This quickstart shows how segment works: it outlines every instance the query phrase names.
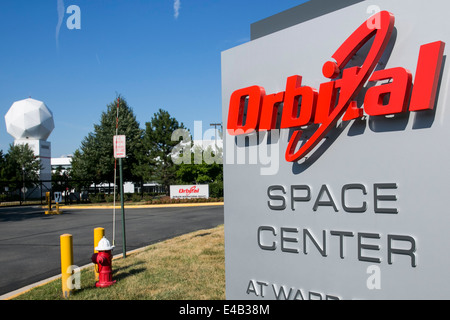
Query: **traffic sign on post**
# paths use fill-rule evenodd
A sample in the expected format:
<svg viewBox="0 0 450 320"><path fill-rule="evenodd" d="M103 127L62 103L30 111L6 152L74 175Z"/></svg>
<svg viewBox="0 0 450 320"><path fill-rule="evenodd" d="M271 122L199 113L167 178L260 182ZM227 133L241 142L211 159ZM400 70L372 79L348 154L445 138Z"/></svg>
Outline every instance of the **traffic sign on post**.
<svg viewBox="0 0 450 320"><path fill-rule="evenodd" d="M61 203L62 201L62 192L54 192L54 198L56 203Z"/></svg>
<svg viewBox="0 0 450 320"><path fill-rule="evenodd" d="M119 158L125 158L126 156L126 136L124 135L117 135L115 136L114 137L114 156L116 159Z"/></svg>

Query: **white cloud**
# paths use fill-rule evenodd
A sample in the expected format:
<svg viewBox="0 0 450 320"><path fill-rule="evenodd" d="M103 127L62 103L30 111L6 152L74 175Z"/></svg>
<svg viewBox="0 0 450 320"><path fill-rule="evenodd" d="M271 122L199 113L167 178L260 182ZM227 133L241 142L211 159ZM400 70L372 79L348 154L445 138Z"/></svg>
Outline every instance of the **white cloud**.
<svg viewBox="0 0 450 320"><path fill-rule="evenodd" d="M177 19L179 15L179 13L181 6L181 0L175 0L174 3L174 18Z"/></svg>

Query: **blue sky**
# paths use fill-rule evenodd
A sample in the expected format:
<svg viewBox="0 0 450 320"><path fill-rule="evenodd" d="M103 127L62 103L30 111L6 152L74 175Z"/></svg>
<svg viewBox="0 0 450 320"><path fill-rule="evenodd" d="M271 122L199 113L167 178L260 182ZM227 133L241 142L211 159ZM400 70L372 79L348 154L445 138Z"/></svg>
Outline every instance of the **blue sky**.
<svg viewBox="0 0 450 320"><path fill-rule="evenodd" d="M195 121L203 121L203 130L209 129L209 123L221 122L221 73L220 58L221 52L250 40L250 24L305 2L304 0L90 0L1 0L0 5L0 41L2 49L0 55L0 149L6 152L14 139L7 133L4 117L13 102L30 97L45 102L54 114L55 129L48 140L52 142L52 157L73 154L87 134L93 131L93 125L99 123L101 114L118 94L122 95L133 109L142 128L161 107L192 130ZM65 12L70 5L77 5L81 11L81 29L68 29L67 24L73 14ZM58 34L56 28L61 20Z"/></svg>

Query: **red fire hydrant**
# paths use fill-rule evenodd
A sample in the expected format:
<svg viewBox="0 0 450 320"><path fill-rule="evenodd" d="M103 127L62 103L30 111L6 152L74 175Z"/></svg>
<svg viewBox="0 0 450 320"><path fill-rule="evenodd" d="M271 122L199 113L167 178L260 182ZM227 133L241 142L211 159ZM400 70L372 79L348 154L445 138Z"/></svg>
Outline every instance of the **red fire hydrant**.
<svg viewBox="0 0 450 320"><path fill-rule="evenodd" d="M112 254L111 252L114 247L110 245L110 242L104 237L99 241L98 245L94 250L99 251L92 256L92 260L98 270L99 276L99 280L96 284L96 287L100 287L103 288L108 287L112 285L117 281L112 281Z"/></svg>

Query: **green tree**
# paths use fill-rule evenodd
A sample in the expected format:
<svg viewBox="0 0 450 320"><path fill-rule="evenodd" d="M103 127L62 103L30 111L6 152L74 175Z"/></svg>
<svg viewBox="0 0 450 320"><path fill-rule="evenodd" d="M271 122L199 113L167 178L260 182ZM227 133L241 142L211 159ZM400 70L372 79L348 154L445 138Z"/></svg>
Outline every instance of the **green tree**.
<svg viewBox="0 0 450 320"><path fill-rule="evenodd" d="M55 191L63 191L67 190L64 188L69 187L69 181L70 173L71 172L63 170L62 166L58 166L52 173L52 190Z"/></svg>
<svg viewBox="0 0 450 320"><path fill-rule="evenodd" d="M6 158L4 154L3 155L3 150L0 150L0 180L8 180L8 179L6 175L6 167L7 163L6 162Z"/></svg>
<svg viewBox="0 0 450 320"><path fill-rule="evenodd" d="M39 180L39 174L42 167L41 162L34 154L34 152L28 144L20 144L15 146L11 144L7 154L3 158L2 162L3 162L1 173L2 179L16 183L15 187L21 186L23 180L27 181L26 187L32 185L32 181Z"/></svg>
<svg viewBox="0 0 450 320"><path fill-rule="evenodd" d="M169 112L160 109L154 115L150 121L146 123L146 129L143 141L146 151L145 156L147 163L141 172L145 180L157 182L164 186L164 189L168 195L170 185L176 183L177 179L176 174L177 168L172 160L172 153L173 149L180 141L172 141L172 134L178 129L185 129L183 123L179 123L176 119L170 116Z"/></svg>
<svg viewBox="0 0 450 320"><path fill-rule="evenodd" d="M188 163L184 162L178 165L176 174L180 184L208 184L214 182L219 182L223 180L223 167L221 159L221 150L215 151L209 146L205 151L198 146L192 147L191 158ZM211 153L219 161L206 161Z"/></svg>
<svg viewBox="0 0 450 320"><path fill-rule="evenodd" d="M192 149L190 161L179 163L176 174L180 184L209 184L210 196L218 198L223 197L223 174L222 153L221 149L216 150L210 147L209 147L204 150L197 146Z"/></svg>
<svg viewBox="0 0 450 320"><path fill-rule="evenodd" d="M88 134L81 143L81 147L75 151L72 161L72 170L71 174L73 179L90 181L95 183L106 182L113 182L114 178L114 173L115 161L113 153L113 138L116 133L116 124L118 124L117 133L126 136L126 143L127 157L123 161L123 173L124 181L131 181L136 182L141 180L139 169L140 165L139 163L141 155L144 151L142 142L143 132L136 117L124 98L119 96L115 101L107 105L107 110L101 114L100 123L94 125L94 132Z"/></svg>

